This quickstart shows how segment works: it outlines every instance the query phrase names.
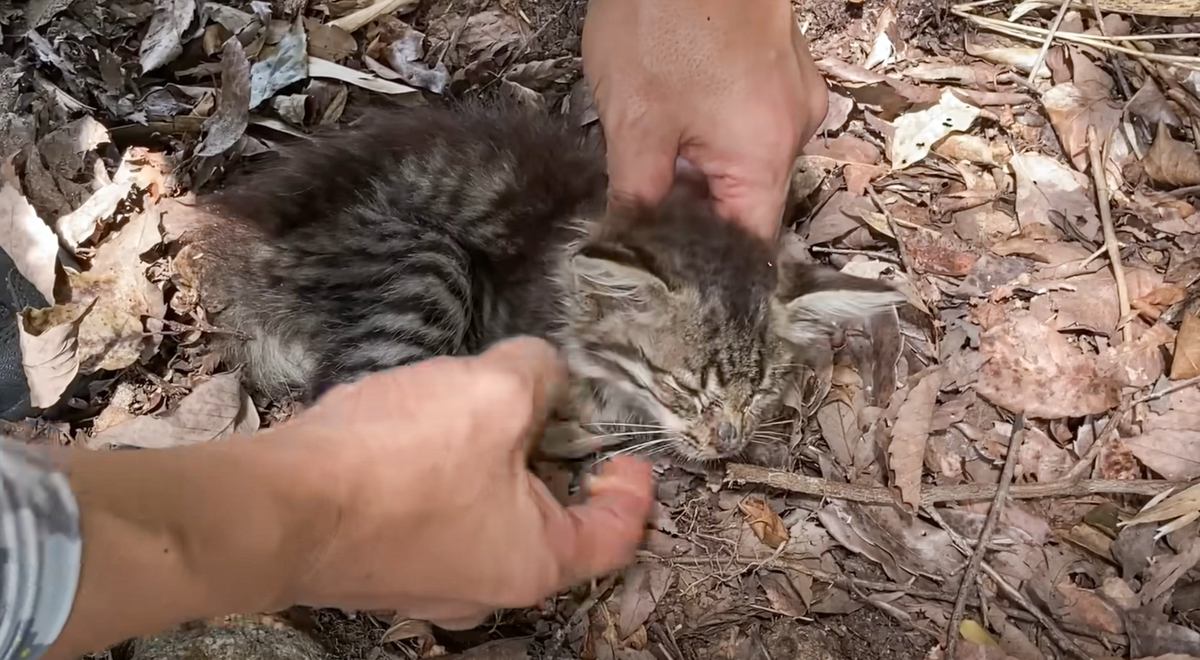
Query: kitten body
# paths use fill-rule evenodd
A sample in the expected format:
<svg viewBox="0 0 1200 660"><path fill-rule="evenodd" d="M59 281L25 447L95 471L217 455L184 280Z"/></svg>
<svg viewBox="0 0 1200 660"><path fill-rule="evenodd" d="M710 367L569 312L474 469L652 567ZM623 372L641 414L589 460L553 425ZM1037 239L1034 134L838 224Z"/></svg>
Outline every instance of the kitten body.
<svg viewBox="0 0 1200 660"><path fill-rule="evenodd" d="M605 218L603 155L584 148L568 129L546 116L510 107L465 107L452 110L426 108L395 111L300 147L272 169L212 201L212 208L225 219L203 235L215 322L239 331L247 339L228 343L230 358L244 364L251 387L272 395L288 391L309 397L370 372L435 356L477 353L496 340L516 335L541 335L564 349L576 386L574 412L586 422L645 424L660 430L678 452L695 459L725 458L742 450L760 423L777 410L805 347L826 337L832 323L874 312L898 301L900 296L883 284L813 267L776 264L771 246L717 216L702 192L682 184L662 203Z"/></svg>

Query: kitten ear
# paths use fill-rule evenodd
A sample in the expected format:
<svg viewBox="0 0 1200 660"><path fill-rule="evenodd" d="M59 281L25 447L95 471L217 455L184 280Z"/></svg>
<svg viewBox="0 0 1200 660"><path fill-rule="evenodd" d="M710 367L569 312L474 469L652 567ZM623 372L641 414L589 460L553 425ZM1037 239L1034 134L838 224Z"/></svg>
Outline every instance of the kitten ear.
<svg viewBox="0 0 1200 660"><path fill-rule="evenodd" d="M571 268L577 290L585 296L618 299L628 299L645 302L669 292L669 287L654 271L648 256L620 245L598 243L585 246L571 258Z"/></svg>
<svg viewBox="0 0 1200 660"><path fill-rule="evenodd" d="M892 287L876 280L847 275L829 268L808 265L794 264L782 270L779 289L775 295L785 304L786 322L781 334L790 341L801 343L830 335L833 325L849 321L863 320L903 302L906 297Z"/></svg>

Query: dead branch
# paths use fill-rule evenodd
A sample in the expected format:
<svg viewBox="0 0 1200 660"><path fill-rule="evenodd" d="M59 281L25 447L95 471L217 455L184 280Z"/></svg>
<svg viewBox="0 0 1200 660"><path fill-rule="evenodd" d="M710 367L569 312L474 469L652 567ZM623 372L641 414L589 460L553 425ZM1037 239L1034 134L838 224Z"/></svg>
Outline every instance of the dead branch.
<svg viewBox="0 0 1200 660"><path fill-rule="evenodd" d="M958 630L963 618L971 587L975 582L988 545L997 523L1013 478L1019 450L1024 438L1024 416L1019 413L1012 423L1012 432L1006 453L1006 458L996 491L978 539L961 579L958 593L947 628L946 637L946 657L954 659L959 636Z"/></svg>
<svg viewBox="0 0 1200 660"><path fill-rule="evenodd" d="M1110 259L1117 288L1118 299L1122 318L1127 318L1131 311L1127 282L1120 255L1120 250L1112 218L1110 196L1101 148L1094 126L1089 126L1087 130L1088 152L1093 178L1096 189L1097 202L1103 229L1104 241ZM1122 338L1127 343L1133 340L1131 327L1126 322L1122 327Z"/></svg>
<svg viewBox="0 0 1200 660"><path fill-rule="evenodd" d="M725 479L728 483L761 485L799 494L871 504L894 504L899 500L889 488L842 483L796 473L774 470L754 465L734 463L727 465ZM1032 499L1107 494L1141 495L1151 497L1169 489L1189 485L1185 483L1162 480L1064 480L1035 484L1017 484L1010 487L1009 496L1015 499ZM996 484L967 484L948 486L934 486L923 489L921 500L923 505L948 502L991 500L997 491Z"/></svg>

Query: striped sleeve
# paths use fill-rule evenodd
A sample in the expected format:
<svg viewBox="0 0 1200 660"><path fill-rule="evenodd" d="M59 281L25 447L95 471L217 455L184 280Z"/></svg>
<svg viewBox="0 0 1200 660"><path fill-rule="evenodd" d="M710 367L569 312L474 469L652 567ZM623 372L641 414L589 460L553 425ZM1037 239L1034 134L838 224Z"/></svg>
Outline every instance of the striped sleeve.
<svg viewBox="0 0 1200 660"><path fill-rule="evenodd" d="M46 458L32 449L0 437L0 660L32 660L41 656L61 632L73 603L80 573L82 547L77 504L65 475Z"/></svg>

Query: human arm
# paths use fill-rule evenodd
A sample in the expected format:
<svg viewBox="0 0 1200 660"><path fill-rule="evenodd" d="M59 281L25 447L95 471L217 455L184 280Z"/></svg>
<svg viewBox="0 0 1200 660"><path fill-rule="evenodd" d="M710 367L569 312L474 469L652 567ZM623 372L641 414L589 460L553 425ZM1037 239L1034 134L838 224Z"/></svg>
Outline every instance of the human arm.
<svg viewBox="0 0 1200 660"><path fill-rule="evenodd" d="M83 558L78 594L65 629L48 657L63 658L192 619L237 612L268 611L296 604L394 610L449 627L473 626L497 608L528 606L572 583L613 569L628 561L641 538L653 491L648 466L638 461L613 461L593 482L587 504L562 508L525 466L527 451L564 376L556 357L544 341L520 340L503 343L477 358L436 359L337 388L291 422L251 438L170 450L63 454L82 516Z"/></svg>
<svg viewBox="0 0 1200 660"><path fill-rule="evenodd" d="M607 141L611 202L654 202L664 197L673 181L679 156L704 174L719 212L765 238L775 238L784 209L793 161L826 115L828 92L796 25L789 0L653 0L590 0L583 36L583 62Z"/></svg>

